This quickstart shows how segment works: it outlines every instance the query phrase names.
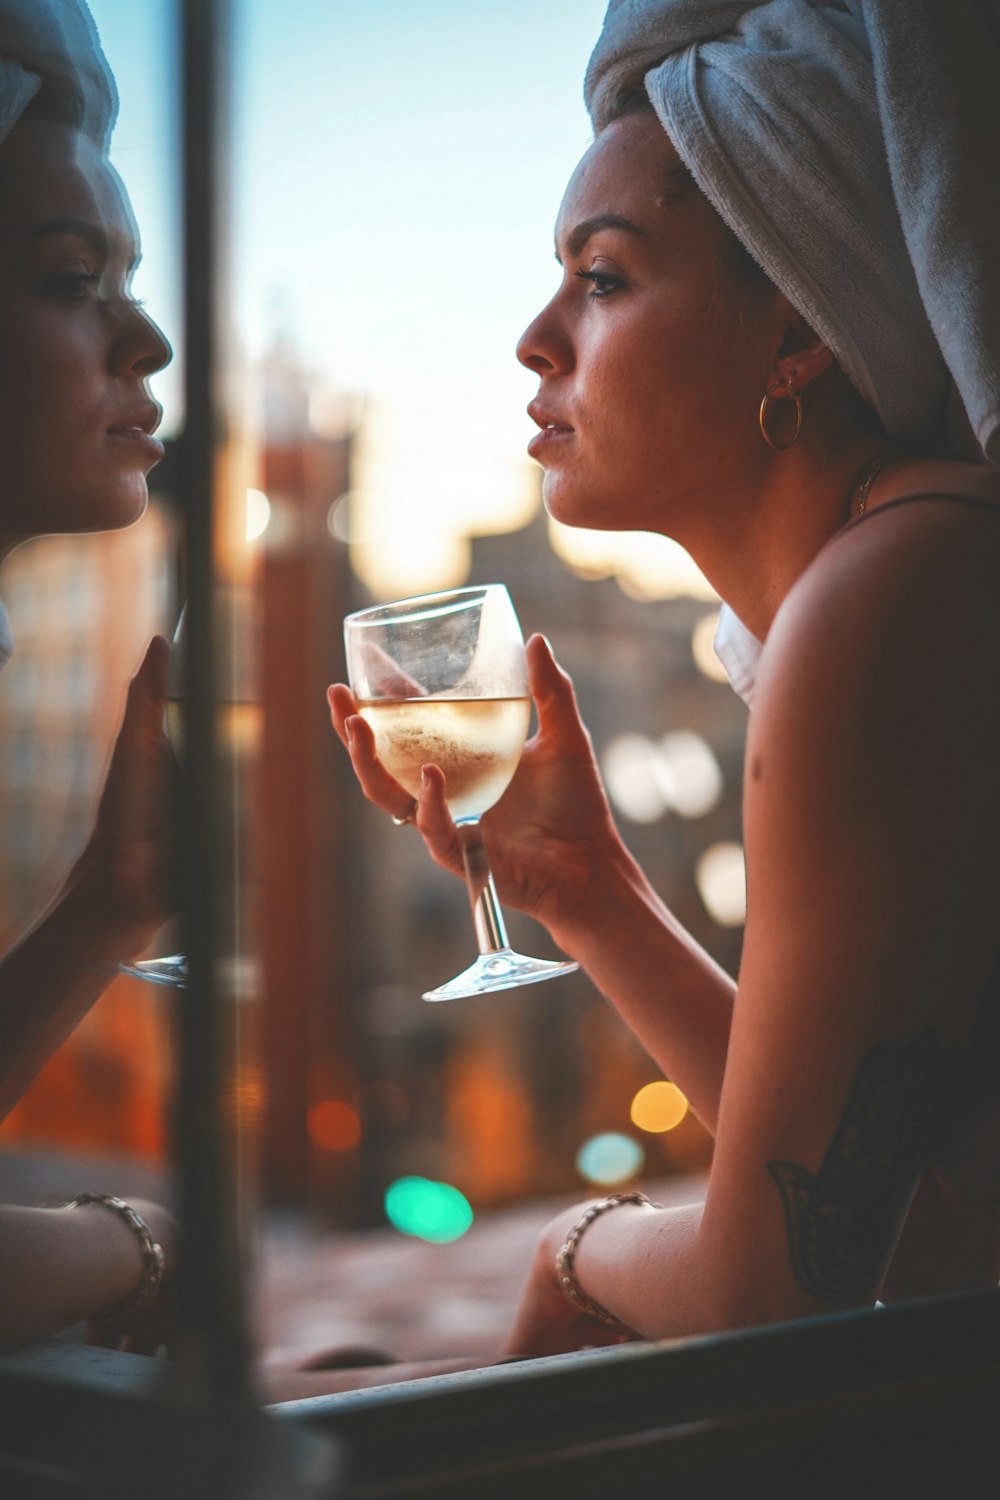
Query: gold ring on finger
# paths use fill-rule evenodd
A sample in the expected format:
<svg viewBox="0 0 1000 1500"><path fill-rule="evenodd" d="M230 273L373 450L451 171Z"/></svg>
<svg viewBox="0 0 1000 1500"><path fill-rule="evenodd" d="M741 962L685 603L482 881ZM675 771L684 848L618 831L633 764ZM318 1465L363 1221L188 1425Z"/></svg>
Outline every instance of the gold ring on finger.
<svg viewBox="0 0 1000 1500"><path fill-rule="evenodd" d="M403 817L392 816L392 821L395 826L400 827L413 823L418 804L416 798L412 798L408 811Z"/></svg>

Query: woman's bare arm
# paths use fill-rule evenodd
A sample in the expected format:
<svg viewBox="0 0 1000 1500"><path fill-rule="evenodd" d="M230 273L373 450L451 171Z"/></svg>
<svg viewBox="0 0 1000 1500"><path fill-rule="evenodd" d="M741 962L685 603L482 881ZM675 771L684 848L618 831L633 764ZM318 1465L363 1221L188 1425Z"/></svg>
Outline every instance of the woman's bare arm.
<svg viewBox="0 0 1000 1500"><path fill-rule="evenodd" d="M101 1322L126 1303L140 1284L145 1266L139 1238L120 1214L100 1204L90 1203L75 1207L41 1208L0 1205L0 1350L19 1347L79 1322ZM101 1342L119 1344L133 1352L153 1353L171 1334L169 1309L177 1252L177 1226L171 1215L158 1205L142 1200L131 1200L164 1252L165 1268L160 1295L148 1306L128 1319L103 1327Z"/></svg>
<svg viewBox="0 0 1000 1500"><path fill-rule="evenodd" d="M624 1206L593 1221L578 1246L575 1269L585 1292L646 1338L718 1330L872 1304L886 1281L919 1181L954 1104L958 1065L969 1046L995 957L1000 880L995 854L1000 837L1000 709L996 692L979 690L995 671L1000 605L994 585L1000 537L935 516L915 527L904 514L881 521L879 538L846 538L789 600L775 624L755 704L748 751L745 829L748 870L748 923L705 1207L659 1212ZM510 1353L550 1347L560 1306L554 1298L553 1256L569 1225L559 1219L546 1232Z"/></svg>

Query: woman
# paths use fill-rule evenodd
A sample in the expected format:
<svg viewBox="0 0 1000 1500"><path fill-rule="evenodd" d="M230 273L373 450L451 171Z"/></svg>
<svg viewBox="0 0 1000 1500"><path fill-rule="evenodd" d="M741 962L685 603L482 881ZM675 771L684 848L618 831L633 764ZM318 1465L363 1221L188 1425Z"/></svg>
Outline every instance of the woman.
<svg viewBox="0 0 1000 1500"><path fill-rule="evenodd" d="M994 177L975 174L996 143L1000 20L995 7L880 6L775 0L758 5L612 0L586 84L597 137L571 179L556 226L559 290L521 339L517 355L539 378L532 454L544 468L545 505L563 524L657 531L684 544L729 606L720 649L752 704L745 761L746 936L737 984L717 969L652 892L615 830L569 681L539 636L527 645L539 726L508 793L483 823L501 900L531 912L587 971L716 1136L705 1204L666 1212L633 1196L563 1213L544 1230L507 1353L533 1356L615 1338L660 1338L788 1319L1000 1280L1000 792L1000 475L984 461L1000 452L1000 321L995 281L1000 224ZM332 716L367 796L389 814L415 822L436 861L458 872L461 860L440 770L427 766L417 803L386 774L346 687L331 689Z"/></svg>
<svg viewBox="0 0 1000 1500"><path fill-rule="evenodd" d="M129 525L144 512L147 474L163 453L153 433L161 415L145 384L170 358L169 346L130 294L139 243L126 196L105 154L118 101L88 13L73 0L0 0L0 557L25 538L52 532L83 532ZM93 835L52 911L0 963L0 1117L109 983L116 962L143 949L165 917L163 795L171 764L162 728L166 643L157 637L132 685ZM162 1338L177 1236L172 1217L159 1206L87 1194L60 1209L0 1207L0 1348L22 1343L83 1319L106 1320L100 1334L138 1350L155 1350Z"/></svg>

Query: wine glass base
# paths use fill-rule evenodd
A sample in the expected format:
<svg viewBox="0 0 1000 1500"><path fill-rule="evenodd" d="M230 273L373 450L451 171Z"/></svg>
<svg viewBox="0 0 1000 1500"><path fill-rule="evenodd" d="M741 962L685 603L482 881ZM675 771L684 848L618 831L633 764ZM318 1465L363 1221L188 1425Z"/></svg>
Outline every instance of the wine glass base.
<svg viewBox="0 0 1000 1500"><path fill-rule="evenodd" d="M188 962L185 954L178 953L165 957L119 965L119 971L155 984L179 987L186 987L189 981Z"/></svg>
<svg viewBox="0 0 1000 1500"><path fill-rule="evenodd" d="M423 1000L434 1002L464 998L543 981L576 971L580 967L575 961L551 961L533 958L505 948L493 953L481 955L473 965L443 985L423 994Z"/></svg>

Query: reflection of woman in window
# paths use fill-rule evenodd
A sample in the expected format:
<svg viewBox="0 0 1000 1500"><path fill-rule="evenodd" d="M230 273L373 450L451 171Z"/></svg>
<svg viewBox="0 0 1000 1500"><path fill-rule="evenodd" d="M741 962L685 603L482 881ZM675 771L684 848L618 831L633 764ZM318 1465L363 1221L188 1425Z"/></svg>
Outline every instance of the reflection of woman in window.
<svg viewBox="0 0 1000 1500"><path fill-rule="evenodd" d="M0 557L23 539L51 532L75 533L125 526L139 518L146 504L146 476L163 452L153 433L160 416L145 381L171 357L167 342L131 297L130 282L139 247L128 201L105 153L117 100L88 14L73 0L0 0ZM7 1110L109 982L115 962L142 950L166 916L161 803L169 763L161 725L166 642L156 640L132 685L93 835L53 910L0 964L0 1117ZM129 1310L133 1348L159 1341L154 1316L159 1241L169 1250L175 1235L169 1214L147 1203L138 1219L115 1202L86 1202L63 1210L0 1208L0 1345L28 1339L73 1322ZM11 648L3 616L4 660Z"/></svg>
<svg viewBox="0 0 1000 1500"><path fill-rule="evenodd" d="M570 684L539 637L528 643L540 728L507 795L483 821L501 899L534 914L584 967L716 1135L706 1203L671 1212L634 1200L564 1213L544 1232L509 1352L532 1355L618 1337L677 1335L811 1315L941 1290L996 1284L1000 1273L1000 681L1000 478L987 461L1000 455L1000 213L993 165L1000 140L1000 12L997 7L865 6L782 0L753 5L613 0L586 81L597 137L570 181L555 230L562 275L556 294L523 336L518 356L539 378L532 452L544 469L546 506L563 524L658 531L685 544L730 608L719 648L752 706L746 757L747 928L738 985L714 967L651 890L614 829ZM441 865L460 865L440 771L428 768L417 804L385 774L346 689L333 689L332 712L367 795L388 813L414 821Z"/></svg>

